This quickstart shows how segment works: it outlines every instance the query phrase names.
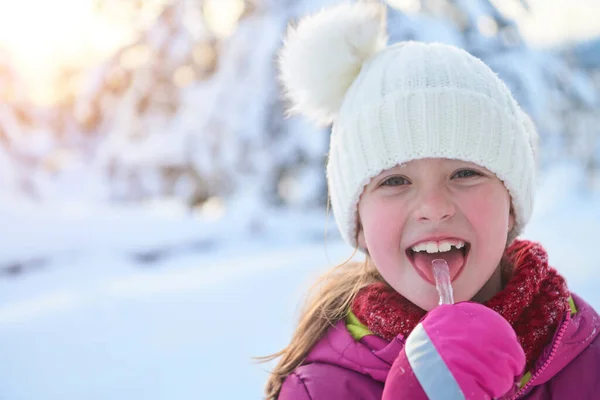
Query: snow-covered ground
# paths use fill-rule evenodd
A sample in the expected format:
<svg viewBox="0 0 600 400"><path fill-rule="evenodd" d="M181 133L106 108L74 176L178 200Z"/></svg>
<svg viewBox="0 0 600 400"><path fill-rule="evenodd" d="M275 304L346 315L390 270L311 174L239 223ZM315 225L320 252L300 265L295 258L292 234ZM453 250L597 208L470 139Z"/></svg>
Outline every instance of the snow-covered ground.
<svg viewBox="0 0 600 400"><path fill-rule="evenodd" d="M152 399L259 399L269 366L255 364L251 357L269 354L282 348L290 335L304 291L319 273L350 256L352 251L339 240L334 223L319 212L289 214L270 212L259 231L247 232L238 230L232 218L214 222L152 211L98 208L61 211L54 207L30 209L1 206L0 286L0 398L9 400ZM565 275L571 288L600 309L600 301L597 257L594 250L600 233L600 194L582 191L581 170L572 166L559 166L542 178L534 217L523 237L541 241L549 251L551 263ZM327 246L324 242L326 221L328 227Z"/></svg>

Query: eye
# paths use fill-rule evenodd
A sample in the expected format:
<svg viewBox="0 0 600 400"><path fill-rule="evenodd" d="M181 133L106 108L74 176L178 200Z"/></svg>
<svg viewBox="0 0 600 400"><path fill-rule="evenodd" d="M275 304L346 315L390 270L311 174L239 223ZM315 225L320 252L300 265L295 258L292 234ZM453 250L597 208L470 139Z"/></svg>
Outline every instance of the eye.
<svg viewBox="0 0 600 400"><path fill-rule="evenodd" d="M393 176L386 179L386 180L382 182L381 186L399 186L409 184L411 183L405 178L400 176Z"/></svg>
<svg viewBox="0 0 600 400"><path fill-rule="evenodd" d="M453 175L453 178L456 178L461 179L479 176L483 175L477 171L469 169L465 169L457 172Z"/></svg>

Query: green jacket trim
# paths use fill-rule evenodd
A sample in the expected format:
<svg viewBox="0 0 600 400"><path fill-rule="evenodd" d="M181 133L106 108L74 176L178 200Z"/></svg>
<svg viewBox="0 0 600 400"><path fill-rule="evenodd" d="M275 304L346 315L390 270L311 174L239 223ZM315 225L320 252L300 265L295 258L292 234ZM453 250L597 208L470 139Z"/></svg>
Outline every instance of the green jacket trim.
<svg viewBox="0 0 600 400"><path fill-rule="evenodd" d="M532 375L531 371L528 371L522 378L520 384L520 388L524 387L529 381L532 377ZM569 300L568 298L571 314L571 316L575 315L578 311L575 304L573 299L572 296L569 296Z"/></svg>
<svg viewBox="0 0 600 400"><path fill-rule="evenodd" d="M348 330L351 335L356 341L360 341L364 337L370 335L374 335L374 333L369 330L368 327L362 324L354 313L350 310L346 318L346 326ZM532 377L532 373L529 371L524 374L520 382L520 388L526 385ZM575 315L578 311L574 302L574 301L571 295L568 300L571 313L571 316Z"/></svg>
<svg viewBox="0 0 600 400"><path fill-rule="evenodd" d="M355 314L350 310L346 318L346 326L348 330L351 335L356 341L360 341L364 336L374 335L374 333L370 331L367 327L361 323Z"/></svg>

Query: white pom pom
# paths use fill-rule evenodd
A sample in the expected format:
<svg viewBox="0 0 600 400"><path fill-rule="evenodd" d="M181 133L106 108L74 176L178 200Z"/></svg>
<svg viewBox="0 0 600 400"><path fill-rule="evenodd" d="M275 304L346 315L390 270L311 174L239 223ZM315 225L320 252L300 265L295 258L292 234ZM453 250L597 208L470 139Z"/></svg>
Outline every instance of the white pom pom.
<svg viewBox="0 0 600 400"><path fill-rule="evenodd" d="M289 113L301 113L321 123L326 124L332 121L339 111L346 92L359 73L364 62L386 46L387 38L385 32L385 6L379 4L355 3L341 5L327 9L301 20L296 28L290 27L279 57L279 65L286 96L292 103Z"/></svg>

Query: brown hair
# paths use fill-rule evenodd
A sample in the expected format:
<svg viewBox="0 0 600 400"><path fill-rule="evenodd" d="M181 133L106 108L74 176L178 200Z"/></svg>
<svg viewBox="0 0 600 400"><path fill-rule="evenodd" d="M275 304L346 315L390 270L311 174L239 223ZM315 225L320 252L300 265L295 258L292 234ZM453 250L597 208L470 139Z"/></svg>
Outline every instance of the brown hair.
<svg viewBox="0 0 600 400"><path fill-rule="evenodd" d="M267 356L254 358L260 362L268 362L281 357L271 374L265 386L265 400L277 400L283 383L287 376L300 366L314 345L321 339L328 329L342 319L346 317L353 301L360 290L373 283L385 281L378 271L367 253L364 262L351 262L359 248L355 248L354 253L344 262L322 275L310 289L304 306L301 311L300 318L289 345L279 352ZM513 272L513 262L504 254L498 267L502 274L502 287L504 287ZM506 246L511 243L512 228Z"/></svg>
<svg viewBox="0 0 600 400"><path fill-rule="evenodd" d="M346 261L324 274L319 279L311 288L297 326L290 343L286 348L274 354L264 357L257 357L262 362L267 362L281 357L268 379L265 389L266 400L276 400L286 377L297 367L302 363L310 350L332 325L346 317L349 308L357 293L364 287L384 280L367 257L364 262L354 262L350 261L356 252Z"/></svg>

